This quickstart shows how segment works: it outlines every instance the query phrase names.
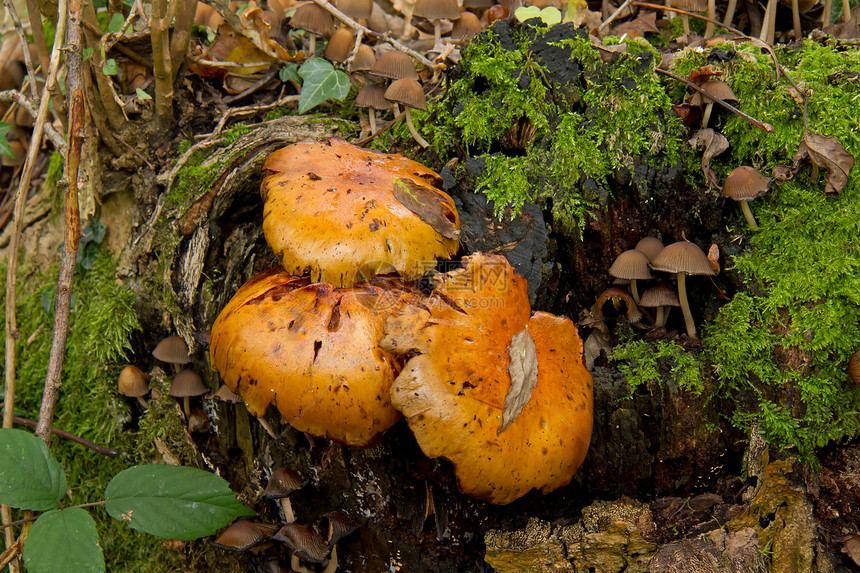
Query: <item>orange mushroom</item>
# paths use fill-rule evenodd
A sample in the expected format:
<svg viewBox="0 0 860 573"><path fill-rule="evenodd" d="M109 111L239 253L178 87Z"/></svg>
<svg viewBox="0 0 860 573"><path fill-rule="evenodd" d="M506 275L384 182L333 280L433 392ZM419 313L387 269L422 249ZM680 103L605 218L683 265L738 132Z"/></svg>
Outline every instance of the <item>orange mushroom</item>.
<svg viewBox="0 0 860 573"><path fill-rule="evenodd" d="M443 275L424 307L408 306L387 320L381 347L396 354L413 354L391 388L392 404L404 414L423 452L430 457L444 457L453 462L461 491L496 504L507 504L534 489L547 493L570 482L587 451L592 429L592 380L583 363L582 345L573 323L567 319L540 312L531 317L526 280L518 276L503 257L479 254L463 259L467 267Z"/></svg>
<svg viewBox="0 0 860 573"><path fill-rule="evenodd" d="M346 289L336 289L330 284L309 284L309 279L293 277L279 268L258 275L243 285L222 311L212 327L210 351L213 365L229 388L240 395L252 415L262 417L273 403L288 423L297 430L350 445L366 446L398 420L401 415L390 405L389 388L400 368L393 356L379 348L385 317L400 305L400 298L417 301L411 293L367 285Z"/></svg>
<svg viewBox="0 0 860 573"><path fill-rule="evenodd" d="M354 146L342 140L334 139L326 143L301 143L288 146L272 154L264 164L263 198L265 202L263 228L267 242L281 258L283 266L289 273L298 275L309 271L313 281L324 281L339 286L351 286L363 279L356 276L358 269L369 270L375 265L385 273L393 266L404 278L419 278L438 257L449 257L458 251L459 219L452 199L436 187L442 180L436 173L420 164L399 155L381 154Z"/></svg>

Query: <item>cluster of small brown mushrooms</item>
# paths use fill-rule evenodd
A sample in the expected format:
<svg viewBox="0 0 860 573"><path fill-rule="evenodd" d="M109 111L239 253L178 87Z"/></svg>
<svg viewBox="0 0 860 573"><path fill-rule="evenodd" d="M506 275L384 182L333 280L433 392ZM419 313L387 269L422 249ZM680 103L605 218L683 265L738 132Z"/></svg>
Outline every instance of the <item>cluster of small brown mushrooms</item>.
<svg viewBox="0 0 860 573"><path fill-rule="evenodd" d="M286 564L276 557L268 558L263 566L264 571L280 572L313 573L319 565L324 573L334 573L338 567L337 544L357 530L356 524L344 511L336 510L322 514L316 520L314 525L297 522L290 499L292 495L309 485L307 480L289 468L280 468L272 472L265 489L260 496L260 500L273 501L278 504L283 524L279 526L254 520L240 520L228 527L214 540L210 542L212 546L231 551L264 552L278 542L290 552L290 564Z"/></svg>
<svg viewBox="0 0 860 573"><path fill-rule="evenodd" d="M634 324L643 317L638 307L657 309L653 323L653 327L664 327L672 306L681 306L688 336L692 338L698 336L686 293L686 277L690 275L714 276L717 272L706 254L695 244L686 240L679 241L664 247L661 241L654 237L645 237L633 248L620 254L609 269L609 274L629 286L630 294L617 287L612 287L599 296L592 314L601 319L603 304L610 300L619 308L622 302L627 306L626 319ZM678 293L665 279L661 279L644 291L640 298L638 281L656 279L651 270L675 275Z"/></svg>
<svg viewBox="0 0 860 573"><path fill-rule="evenodd" d="M263 165L264 236L283 266L260 274L241 287L220 313L211 330L211 364L231 390L239 394L251 414L261 418L273 404L286 422L296 430L351 446L370 447L403 416L425 455L451 460L461 491L496 504L506 504L534 489L547 493L568 483L587 452L592 426L592 380L583 363L582 344L571 320L531 310L526 282L501 256L474 253L445 273L436 272L437 259L448 259L459 250L459 218L452 199L440 189L441 179L434 171L401 156L376 153L335 139L325 143L297 143L273 153ZM433 288L429 295L415 284L430 271Z"/></svg>
<svg viewBox="0 0 860 573"><path fill-rule="evenodd" d="M191 361L187 344L182 337L174 335L162 339L152 352L153 357L160 361L173 365L174 375L169 391L169 395L182 400L183 410L190 430L194 431L203 428L207 423L208 417L202 408L191 408L190 403L191 398L206 394L209 389L199 374L188 368L179 368ZM150 376L135 365L127 365L121 372L118 379L118 392L127 397L137 399L144 411L149 407L144 398L150 391L149 384Z"/></svg>

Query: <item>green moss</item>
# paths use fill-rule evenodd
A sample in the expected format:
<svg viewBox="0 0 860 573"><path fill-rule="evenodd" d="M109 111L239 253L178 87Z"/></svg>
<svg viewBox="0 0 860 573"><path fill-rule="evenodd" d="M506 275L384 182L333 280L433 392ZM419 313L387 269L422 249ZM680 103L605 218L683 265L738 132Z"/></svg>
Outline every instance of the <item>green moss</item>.
<svg viewBox="0 0 860 573"><path fill-rule="evenodd" d="M609 178L616 169L631 169L636 159L649 156L651 161L665 166L681 160L681 124L671 112L671 102L654 69L656 51L643 41L631 41L631 54L623 54L611 63L603 63L586 36L563 24L550 28L496 26L464 50L459 77L450 87L446 96L430 105L435 119L429 139L443 156L458 147L485 164L478 177L477 188L495 202L497 212L515 214L525 202L542 202L551 207L557 227L580 234L587 215L610 193ZM530 126L534 135L512 143L512 135L523 126Z"/></svg>
<svg viewBox="0 0 860 573"><path fill-rule="evenodd" d="M669 384L676 388L701 396L704 390L704 383L698 359L674 342L663 340L647 341L633 338L629 333L624 341L612 348L612 359L618 362L618 369L626 378L632 394L638 387L648 387L654 384Z"/></svg>

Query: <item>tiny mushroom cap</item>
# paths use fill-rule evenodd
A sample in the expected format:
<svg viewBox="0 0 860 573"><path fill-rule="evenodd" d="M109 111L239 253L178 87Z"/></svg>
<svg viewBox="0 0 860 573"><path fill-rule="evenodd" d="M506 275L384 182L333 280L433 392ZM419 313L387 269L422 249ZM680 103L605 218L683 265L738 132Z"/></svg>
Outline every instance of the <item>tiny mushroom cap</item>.
<svg viewBox="0 0 860 573"><path fill-rule="evenodd" d="M479 18L471 12L463 12L460 19L456 21L452 30L451 35L452 39L457 42L465 42L470 40L482 31L482 27Z"/></svg>
<svg viewBox="0 0 860 573"><path fill-rule="evenodd" d="M402 78L393 82L388 88L385 93L385 98L395 103L399 103L405 105L405 110L404 114L408 128L413 138L421 147L425 148L429 147L429 143L417 132L411 117L410 108L426 110L426 98L421 85L417 80L409 78Z"/></svg>
<svg viewBox="0 0 860 573"><path fill-rule="evenodd" d="M664 307L680 306L680 302L676 291L667 281L660 281L655 285L647 289L642 295L640 302L641 306L649 308L657 307L658 309L654 324L656 326L664 326L666 322L670 308Z"/></svg>
<svg viewBox="0 0 860 573"><path fill-rule="evenodd" d="M606 303L611 301L615 310L621 311L622 303L626 308L625 315L628 321L632 323L637 323L642 317L642 313L628 291L617 286L612 286L603 291L598 297L592 311L595 317L604 321L604 315L603 308Z"/></svg>
<svg viewBox="0 0 860 573"><path fill-rule="evenodd" d="M354 19L369 18L371 14L373 6L373 0L337 0L336 7L347 15Z"/></svg>
<svg viewBox="0 0 860 573"><path fill-rule="evenodd" d="M736 96L728 84L719 80L709 80L701 85L701 88L720 99L729 102L736 102L738 101ZM701 127L706 129L714 104L714 100L698 91L690 97L690 104L694 106L699 106L706 104L702 119Z"/></svg>
<svg viewBox="0 0 860 573"><path fill-rule="evenodd" d="M441 45L441 19L454 20L461 18L457 0L417 0L414 6L413 15L433 21L434 25L434 46L437 47Z"/></svg>
<svg viewBox="0 0 860 573"><path fill-rule="evenodd" d="M293 555L304 561L315 564L322 564L329 555L329 547L311 524L294 523L283 525L272 537L273 540L284 543Z"/></svg>
<svg viewBox="0 0 860 573"><path fill-rule="evenodd" d="M418 73L415 69L412 59L407 55L399 51L391 50L379 56L370 71L371 74L383 78L396 80L404 78L419 79Z"/></svg>
<svg viewBox="0 0 860 573"><path fill-rule="evenodd" d="M118 387L119 393L125 396L130 397L138 398L145 395L149 392L148 380L149 376L143 372L137 367L133 365L127 365L121 372L118 379Z"/></svg>
<svg viewBox="0 0 860 573"><path fill-rule="evenodd" d="M346 26L342 26L336 30L330 39L324 52L325 58L332 62L342 63L347 59L354 45L355 39L355 34L352 29Z"/></svg>
<svg viewBox="0 0 860 573"><path fill-rule="evenodd" d="M189 369L183 369L175 375L169 391L170 396L183 399L183 405L185 414L187 419L191 417L190 406L190 397L205 394L209 389L204 382L201 376L195 372Z"/></svg>
<svg viewBox="0 0 860 573"><path fill-rule="evenodd" d="M708 0L670 0L669 3L672 7L691 12L705 12L708 8ZM689 21L687 14L682 14L683 32L686 36L690 34Z"/></svg>
<svg viewBox="0 0 860 573"><path fill-rule="evenodd" d="M696 338L696 330L690 309L686 293L685 279L686 275L699 275L712 276L716 274L704 252L695 244L686 240L682 240L665 247L657 257L651 261L651 266L654 270L676 274L678 282L678 294L685 320L688 335L692 338Z"/></svg>
<svg viewBox="0 0 860 573"><path fill-rule="evenodd" d="M212 546L227 550L236 552L245 551L271 538L278 530L278 525L262 523L250 520L240 520L235 522L228 527L214 540L210 541Z"/></svg>
<svg viewBox="0 0 860 573"><path fill-rule="evenodd" d="M609 274L616 278L627 279L631 281L630 288L634 301L638 304L639 300L639 296L636 283L637 280L647 280L653 278L649 268L649 259L647 255L641 251L636 249L631 249L621 253L613 263L609 270Z"/></svg>
<svg viewBox="0 0 860 573"><path fill-rule="evenodd" d="M768 191L771 179L762 175L755 168L748 166L741 166L734 169L727 177L723 187L723 194L727 197L741 203L743 213L750 227L759 228L749 207L748 203Z"/></svg>
<svg viewBox="0 0 860 573"><path fill-rule="evenodd" d="M288 497L295 492L305 487L309 482L309 480L302 478L299 474L288 468L280 468L274 471L270 477L266 488L261 495L261 498L268 499L275 499L279 500L283 511L286 523L292 523L296 520Z"/></svg>
<svg viewBox="0 0 860 573"><path fill-rule="evenodd" d="M363 43L359 45L350 67L350 72L364 71L368 71L372 69L376 62L376 57L372 48Z"/></svg>
<svg viewBox="0 0 860 573"><path fill-rule="evenodd" d="M327 37L332 35L335 31L333 19L329 12L312 2L308 2L297 7L290 21L291 27L305 30L314 34Z"/></svg>
<svg viewBox="0 0 860 573"><path fill-rule="evenodd" d="M857 351L853 353L851 357L849 358L847 371L850 378L860 387L860 348Z"/></svg>
<svg viewBox="0 0 860 573"><path fill-rule="evenodd" d="M476 253L463 259L466 268L439 275L432 294L421 306L407 305L387 320L381 348L409 358L391 388L392 404L402 411L421 449L428 457L445 457L453 463L461 491L496 504L507 504L536 488L545 494L569 483L587 453L592 427L592 380L583 363L582 344L571 320L539 312L531 315L527 284L501 256Z"/></svg>
<svg viewBox="0 0 860 573"><path fill-rule="evenodd" d="M161 340L152 352L153 356L160 361L175 364L185 364L190 362L188 347L185 341L182 337L174 335Z"/></svg>
<svg viewBox="0 0 860 573"><path fill-rule="evenodd" d="M324 531L323 523L328 522L327 531L327 542L330 547L334 545L344 538L357 531L357 524L341 509L321 514L318 524Z"/></svg>
<svg viewBox="0 0 860 573"><path fill-rule="evenodd" d="M385 94L386 88L380 85L374 84L367 84L358 92L355 102L356 106L360 108L367 108L370 128L371 133L376 133L377 129L376 123L375 110L386 110L392 108L392 103L385 98Z"/></svg>
<svg viewBox="0 0 860 573"><path fill-rule="evenodd" d="M664 247L663 243L655 237L648 236L643 238L636 244L635 249L641 251L648 257L649 261L656 257Z"/></svg>

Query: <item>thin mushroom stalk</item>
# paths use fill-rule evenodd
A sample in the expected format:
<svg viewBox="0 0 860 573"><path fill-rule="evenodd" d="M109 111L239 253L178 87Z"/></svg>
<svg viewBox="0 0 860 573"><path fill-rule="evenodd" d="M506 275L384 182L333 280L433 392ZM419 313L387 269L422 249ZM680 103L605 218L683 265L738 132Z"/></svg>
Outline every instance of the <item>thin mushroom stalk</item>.
<svg viewBox="0 0 860 573"><path fill-rule="evenodd" d="M688 336L691 338L697 338L697 333L695 325L689 305L686 292L685 279L685 273L680 272L676 274L677 279L679 299L686 326Z"/></svg>
<svg viewBox="0 0 860 573"><path fill-rule="evenodd" d="M423 148L429 147L429 143L418 133L413 123L409 107L405 107L404 113L406 122L411 135L416 142Z"/></svg>
<svg viewBox="0 0 860 573"><path fill-rule="evenodd" d="M751 228L759 228L749 206L749 202L745 201L741 201L741 206L743 214L747 222Z"/></svg>

